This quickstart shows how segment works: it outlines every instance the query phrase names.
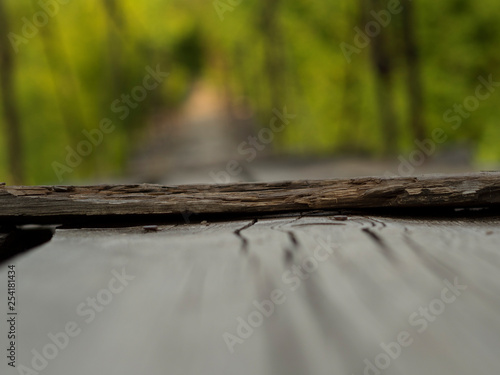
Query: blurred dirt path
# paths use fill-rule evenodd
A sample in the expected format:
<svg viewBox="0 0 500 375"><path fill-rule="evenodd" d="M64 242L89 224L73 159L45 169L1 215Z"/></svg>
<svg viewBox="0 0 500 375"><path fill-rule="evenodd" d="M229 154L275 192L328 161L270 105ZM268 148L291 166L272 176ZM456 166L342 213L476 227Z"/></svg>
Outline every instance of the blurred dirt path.
<svg viewBox="0 0 500 375"><path fill-rule="evenodd" d="M220 165L235 157L236 146L235 128L228 116L222 97L214 90L204 84L200 83L195 85L185 105L176 113L159 114L151 119L151 124L142 145L132 158L130 163L129 174L135 179L152 182L163 183L169 183L182 180L188 182L209 182L209 172L205 172L208 168Z"/></svg>
<svg viewBox="0 0 500 375"><path fill-rule="evenodd" d="M271 156L271 146L257 153L257 158L251 162L247 162L244 155L238 154L238 145L245 141L249 136L256 135L256 126L248 113L240 119L230 117L222 95L204 83L198 83L193 88L183 107L175 113L160 113L153 117L140 147L132 156L129 166L128 180L138 183L146 182L165 184L208 183L246 181L270 181L300 179L315 179L383 175L418 175L432 173L460 173L476 171L481 168L473 167L468 150L459 149L444 153L422 165L403 164L396 156L391 160L383 160L360 158L278 158ZM236 160L239 173L231 175L227 164ZM402 154L403 159L409 160L409 155Z"/></svg>

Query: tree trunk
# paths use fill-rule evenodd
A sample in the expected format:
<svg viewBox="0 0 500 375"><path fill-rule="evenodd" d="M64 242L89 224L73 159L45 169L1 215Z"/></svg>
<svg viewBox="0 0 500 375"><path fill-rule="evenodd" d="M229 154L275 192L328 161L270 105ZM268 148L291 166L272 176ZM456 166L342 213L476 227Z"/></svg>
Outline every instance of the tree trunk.
<svg viewBox="0 0 500 375"><path fill-rule="evenodd" d="M79 104L77 84L68 63L67 59L61 55L62 53L58 47L62 40L57 36L61 30L56 25L57 20L52 20L52 25L50 24L41 29L39 35L47 61L54 88L56 102L59 109L65 130L72 145L76 145L81 139L81 131L85 129L84 120L84 115ZM52 30L53 26L56 30Z"/></svg>
<svg viewBox="0 0 500 375"><path fill-rule="evenodd" d="M5 126L8 162L10 177L14 184L20 184L24 182L24 170L23 161L24 157L23 150L21 124L16 103L16 97L14 81L14 51L8 37L9 30L8 19L4 5L3 0L0 0L0 89L2 98L3 116L5 122Z"/></svg>
<svg viewBox="0 0 500 375"><path fill-rule="evenodd" d="M393 87L392 81L393 69L392 58L387 48L386 34L384 28L380 26L381 30L379 34L371 39L371 54L376 83L376 93L378 104L378 109L383 133L384 147L384 154L391 155L397 151L398 129L392 91ZM361 0L364 12L364 20L363 25L366 25L371 16L369 11L381 9L381 5L380 0Z"/></svg>
<svg viewBox="0 0 500 375"><path fill-rule="evenodd" d="M404 53L408 70L408 94L410 113L410 123L413 134L416 139L421 140L425 139L425 123L423 117L424 110L423 107L423 94L418 53L418 49L414 33L414 12L412 2L407 2L404 6L402 14L402 26L404 45Z"/></svg>
<svg viewBox="0 0 500 375"><path fill-rule="evenodd" d="M279 0L263 0L260 17L261 21L260 29L261 29L264 37L265 59L265 70L267 77L267 86L269 90L270 108L268 108L269 114L275 106L281 108L285 100L283 89L284 81L283 79L285 67L282 50L283 45L282 41L282 37L277 20L279 12Z"/></svg>
<svg viewBox="0 0 500 375"><path fill-rule="evenodd" d="M124 92L123 65L123 48L122 41L124 25L123 15L119 4L117 4L116 0L104 0L103 4L107 17L108 39L111 82L113 90L112 97L118 97Z"/></svg>

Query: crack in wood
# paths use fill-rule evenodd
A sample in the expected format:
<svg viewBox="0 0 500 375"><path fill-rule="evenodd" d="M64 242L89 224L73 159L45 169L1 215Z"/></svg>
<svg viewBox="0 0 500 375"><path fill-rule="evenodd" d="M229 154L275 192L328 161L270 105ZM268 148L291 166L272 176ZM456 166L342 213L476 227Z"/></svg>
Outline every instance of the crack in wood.
<svg viewBox="0 0 500 375"><path fill-rule="evenodd" d="M319 223L310 223L294 224L290 226L294 227L313 226L328 226L343 225L347 225L343 223L334 223L336 222L328 223L321 222Z"/></svg>
<svg viewBox="0 0 500 375"><path fill-rule="evenodd" d="M254 225L258 222L258 219L253 219L251 222L236 230L233 233L240 239L241 243L241 250L245 252L249 251L248 250L248 239L240 233L243 231L249 228Z"/></svg>
<svg viewBox="0 0 500 375"><path fill-rule="evenodd" d="M300 246L300 243L295 234L292 230L282 229L283 225L288 225L291 227L300 225L298 224L291 224L303 218L305 213L301 212L300 215L289 222L284 224L280 224L271 226L271 230L279 231L286 234L291 244L291 247L286 246L283 248L284 254L284 260L286 264L292 263L294 258L294 251L298 250Z"/></svg>
<svg viewBox="0 0 500 375"><path fill-rule="evenodd" d="M497 295L494 295L489 292L477 287L474 283L463 274L452 267L442 262L421 245L406 232L404 234L404 239L408 246L417 256L428 269L433 273L436 278L441 282L444 278L450 281L454 280L456 276L469 287L468 288L472 291L487 304L497 309L500 307L500 302Z"/></svg>
<svg viewBox="0 0 500 375"><path fill-rule="evenodd" d="M382 251L382 254L392 263L397 263L397 259L394 254L393 250L389 247L382 237L378 235L375 231L368 227L365 227L361 230L370 237L378 246ZM372 225L376 225L373 222Z"/></svg>
<svg viewBox="0 0 500 375"><path fill-rule="evenodd" d="M414 240L408 232L405 232L403 235L404 240L408 246L427 268L432 271L436 277L441 281L443 277L446 278L451 279L459 275L461 279L463 276L449 266L444 264L431 254L422 246Z"/></svg>

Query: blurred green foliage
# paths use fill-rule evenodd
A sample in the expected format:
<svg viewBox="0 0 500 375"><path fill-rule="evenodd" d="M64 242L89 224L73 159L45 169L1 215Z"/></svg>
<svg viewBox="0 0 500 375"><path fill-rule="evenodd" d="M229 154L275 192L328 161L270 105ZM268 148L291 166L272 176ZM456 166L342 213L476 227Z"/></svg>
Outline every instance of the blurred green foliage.
<svg viewBox="0 0 500 375"><path fill-rule="evenodd" d="M159 0L136 1L132 0L72 0L62 5L45 26L14 54L15 97L21 121L27 184L57 182L51 163L65 160L67 144L73 147L83 138L81 131L97 128L101 118L110 117L117 128L68 178L68 182L91 176L101 177L121 169L134 141L155 110L173 110L182 104L193 83L201 79L209 81L236 96L248 99L261 125L267 124L273 109L285 106L298 116L272 146L282 154L323 155L350 153L369 155L384 155L383 130L378 120L375 81L369 47L353 55L351 64L347 62L340 48L340 42L353 43L355 26L364 27L360 2L341 0L330 2L249 0L237 1ZM492 0L421 0L414 3L416 20L414 30L419 51L424 102L423 113L427 133L438 127L445 129L452 142L468 141L475 145L478 160L500 160L498 115L500 92L493 94L455 131L443 119L444 112L474 93L480 75L500 81L500 2ZM398 29L402 21L396 14L384 32L394 67L394 97L398 129L398 150L405 153L414 148L412 132L408 123L409 100L405 86L406 70L399 51L405 46ZM171 75L160 88L149 93L147 98L122 121L111 109L112 102L142 82L146 65L155 68L158 64ZM43 8L37 0L1 0L4 4L10 31L22 36L23 16L30 20ZM9 176L6 152L0 152L0 176ZM1 127L0 144L2 151L6 148L5 128ZM221 18L216 8L222 4L228 5Z"/></svg>

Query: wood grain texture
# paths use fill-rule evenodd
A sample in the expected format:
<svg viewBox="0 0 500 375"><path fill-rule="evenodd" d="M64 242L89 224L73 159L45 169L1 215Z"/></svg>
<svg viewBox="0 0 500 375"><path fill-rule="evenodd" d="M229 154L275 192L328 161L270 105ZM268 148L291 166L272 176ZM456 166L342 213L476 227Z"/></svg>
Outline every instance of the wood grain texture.
<svg viewBox="0 0 500 375"><path fill-rule="evenodd" d="M138 215L178 215L186 212L200 214L245 213L261 213L349 208L476 207L487 207L500 205L500 173L496 172L454 176L436 175L416 177L382 178L362 178L331 180L296 181L268 183L241 183L221 185L194 185L172 186L147 185L57 186L0 186L0 219L32 220L37 217L50 218Z"/></svg>
<svg viewBox="0 0 500 375"><path fill-rule="evenodd" d="M13 260L18 273L17 293L20 303L18 362L30 365L32 348L40 352L50 341L48 334L62 331L68 321L76 322L82 330L48 365L43 372L54 375L119 374L127 375L146 374L332 375L363 375L367 360L371 362L405 330L413 340L381 373L385 375L444 375L497 374L500 367L500 281L499 218L418 220L365 216L350 216L339 222L334 216L305 214L286 218L246 220L198 225L159 225L157 232L146 232L142 227L58 230L52 241ZM268 300L275 289L282 290L287 297L231 354L222 337L225 332L237 335L238 317L246 320L257 309L254 303ZM77 306L107 289L114 269L136 277L88 323L77 312ZM421 308L438 310L446 280L455 281L467 287L429 322L422 332L408 319ZM305 267L307 262L312 269L300 283L289 280L293 267ZM18 373L4 365L6 358L2 356L0 364L7 375ZM0 279L6 280L7 267L0 267ZM0 301L6 301L6 288L0 288ZM0 326L0 337L6 337L7 324ZM332 249L330 256L317 249Z"/></svg>

